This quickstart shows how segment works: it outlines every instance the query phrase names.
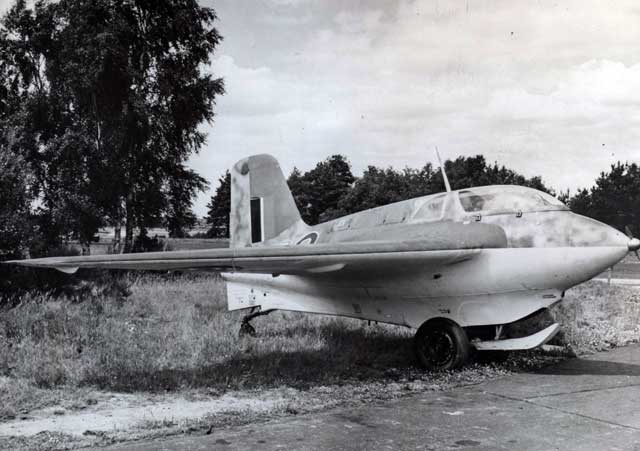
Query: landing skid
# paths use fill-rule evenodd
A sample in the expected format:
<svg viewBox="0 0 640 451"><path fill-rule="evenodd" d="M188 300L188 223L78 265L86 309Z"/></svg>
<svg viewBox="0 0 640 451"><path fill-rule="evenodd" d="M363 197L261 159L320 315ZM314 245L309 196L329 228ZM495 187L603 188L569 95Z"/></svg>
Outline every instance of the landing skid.
<svg viewBox="0 0 640 451"><path fill-rule="evenodd" d="M249 336L254 337L258 335L253 325L249 322L253 319L257 317L267 315L276 309L271 309L262 311L260 306L257 307L253 307L248 315L245 316L242 320L239 332L239 337Z"/></svg>
<svg viewBox="0 0 640 451"><path fill-rule="evenodd" d="M555 323L540 331L526 337L507 339L500 339L474 342L473 344L478 351L501 351L524 350L532 349L541 346L549 341L557 334L560 329L560 325Z"/></svg>

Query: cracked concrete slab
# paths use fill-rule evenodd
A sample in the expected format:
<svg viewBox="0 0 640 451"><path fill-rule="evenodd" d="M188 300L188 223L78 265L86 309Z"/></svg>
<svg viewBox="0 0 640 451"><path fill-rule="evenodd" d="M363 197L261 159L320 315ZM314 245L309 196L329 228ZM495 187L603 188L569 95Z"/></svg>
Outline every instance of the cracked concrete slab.
<svg viewBox="0 0 640 451"><path fill-rule="evenodd" d="M276 450L281 449L314 450L320 449L351 450L379 449L426 450L640 450L640 410L635 411L640 402L640 346L635 345L580 359L572 359L531 374L520 374L444 393L427 393L384 403L343 408L320 414L305 415L266 423L215 431L211 435L180 437L150 442L122 444L108 449L137 451L182 449L203 450Z"/></svg>
<svg viewBox="0 0 640 451"><path fill-rule="evenodd" d="M581 391L587 392L597 390L635 385L640 385L640 348L636 346L628 346L576 359L570 359L542 369L535 373L526 373L518 374L496 381L488 382L482 386L492 393L514 398L529 399L573 393Z"/></svg>
<svg viewBox="0 0 640 451"><path fill-rule="evenodd" d="M601 421L633 428L640 431L640 395L640 388L635 386L615 388L574 393L550 397L538 398L533 401L534 404L572 413Z"/></svg>

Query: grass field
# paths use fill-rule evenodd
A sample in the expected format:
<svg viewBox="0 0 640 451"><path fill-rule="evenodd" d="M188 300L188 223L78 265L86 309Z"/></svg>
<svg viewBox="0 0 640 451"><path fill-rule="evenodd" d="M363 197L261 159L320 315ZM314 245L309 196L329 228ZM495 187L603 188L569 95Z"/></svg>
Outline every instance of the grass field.
<svg viewBox="0 0 640 451"><path fill-rule="evenodd" d="M183 393L217 396L227 393L253 393L284 389L285 407L280 404L280 413L290 414L348 402L397 396L409 390L440 389L543 364L551 358L540 353L517 353L504 364L473 365L458 373L428 374L417 368L412 349L413 330L395 326L371 325L357 320L281 312L253 320L260 337L239 338L238 333L242 312L226 312L224 283L216 274L163 276L145 275L126 279L131 295L123 300L98 292L81 302L38 295L25 298L17 307L0 312L0 420L8 420L47 406L65 405L67 409L81 409L99 399L101 392L162 394ZM627 344L640 338L640 290L590 282L567 292L566 299L553 312L564 331L559 343L581 353Z"/></svg>

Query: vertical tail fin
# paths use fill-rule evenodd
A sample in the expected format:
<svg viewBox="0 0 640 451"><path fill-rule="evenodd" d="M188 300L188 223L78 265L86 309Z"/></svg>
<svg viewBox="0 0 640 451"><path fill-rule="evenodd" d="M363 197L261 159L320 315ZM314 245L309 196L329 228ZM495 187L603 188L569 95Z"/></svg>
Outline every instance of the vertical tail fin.
<svg viewBox="0 0 640 451"><path fill-rule="evenodd" d="M301 220L300 215L281 169L276 159L269 155L264 154L249 157L239 161L232 167L231 175L230 247L245 247L257 242L265 241L277 236Z"/></svg>

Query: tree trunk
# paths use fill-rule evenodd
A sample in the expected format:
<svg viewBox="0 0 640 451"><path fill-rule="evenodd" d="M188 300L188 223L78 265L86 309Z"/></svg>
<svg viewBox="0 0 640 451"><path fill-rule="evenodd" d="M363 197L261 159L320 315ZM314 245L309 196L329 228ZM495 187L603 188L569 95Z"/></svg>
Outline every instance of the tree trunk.
<svg viewBox="0 0 640 451"><path fill-rule="evenodd" d="M131 252L133 245L133 235L134 227L133 214L130 195L129 195L126 202L125 209L126 216L125 231L125 241L123 251L127 253Z"/></svg>
<svg viewBox="0 0 640 451"><path fill-rule="evenodd" d="M117 254L121 253L122 249L121 239L122 237L122 225L120 221L118 221L114 227L114 235L112 245L114 255L115 254Z"/></svg>

